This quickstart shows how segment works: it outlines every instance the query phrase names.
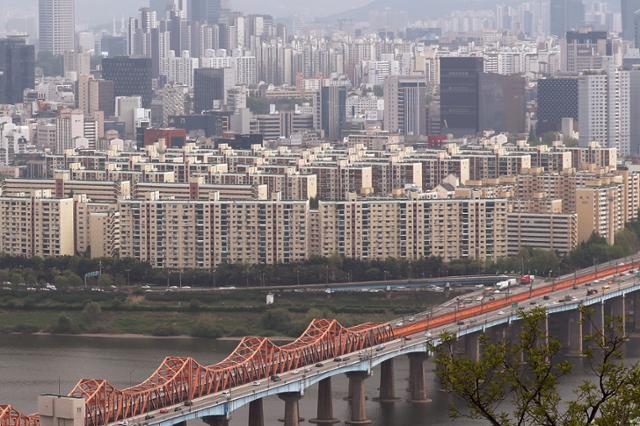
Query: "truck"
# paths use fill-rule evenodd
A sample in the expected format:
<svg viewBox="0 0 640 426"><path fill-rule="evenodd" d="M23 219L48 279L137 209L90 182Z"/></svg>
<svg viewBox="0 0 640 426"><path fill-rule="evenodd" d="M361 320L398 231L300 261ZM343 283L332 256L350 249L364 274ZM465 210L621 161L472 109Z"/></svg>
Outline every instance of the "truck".
<svg viewBox="0 0 640 426"><path fill-rule="evenodd" d="M522 275L520 278L520 284L523 285L531 285L534 283L535 277L536 276L528 274L526 275Z"/></svg>
<svg viewBox="0 0 640 426"><path fill-rule="evenodd" d="M510 279L502 281L501 281L497 283L496 284L497 289L500 290L506 289L510 287L514 286L517 284L517 280L515 279Z"/></svg>

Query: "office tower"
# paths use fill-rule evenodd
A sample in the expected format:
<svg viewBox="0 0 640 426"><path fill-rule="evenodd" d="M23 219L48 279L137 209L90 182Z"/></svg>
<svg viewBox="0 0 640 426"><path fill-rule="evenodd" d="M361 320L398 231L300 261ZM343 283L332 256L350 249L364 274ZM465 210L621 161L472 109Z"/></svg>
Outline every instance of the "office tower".
<svg viewBox="0 0 640 426"><path fill-rule="evenodd" d="M78 83L78 108L87 116L91 115L96 112L102 111L106 117L112 117L115 112L115 87L112 81L100 79L96 79L91 76L80 76Z"/></svg>
<svg viewBox="0 0 640 426"><path fill-rule="evenodd" d="M426 98L426 80L422 77L398 76L391 76L386 79L384 83L384 100L385 104L384 113L384 126L387 131L405 135L418 136L427 134L427 119L426 115L427 111Z"/></svg>
<svg viewBox="0 0 640 426"><path fill-rule="evenodd" d="M564 37L566 32L572 30L577 30L580 26L584 25L585 17L585 8L582 0L550 0L549 9L549 13L550 33L560 38Z"/></svg>
<svg viewBox="0 0 640 426"><path fill-rule="evenodd" d="M17 36L13 36L5 39L0 39L0 104L8 104L21 103L23 99L23 93L25 89L34 88L35 70L35 55L34 46L26 44L26 37Z"/></svg>
<svg viewBox="0 0 640 426"><path fill-rule="evenodd" d="M483 70L483 57L441 57L440 62L440 100L442 131L446 133L452 133L457 136L475 133L479 131L479 77Z"/></svg>
<svg viewBox="0 0 640 426"><path fill-rule="evenodd" d="M57 55L75 49L75 0L39 0L39 50Z"/></svg>
<svg viewBox="0 0 640 426"><path fill-rule="evenodd" d="M194 71L194 109L195 113L200 113L214 108L214 101L218 101L222 104L225 98L225 76L224 69L201 68Z"/></svg>
<svg viewBox="0 0 640 426"><path fill-rule="evenodd" d="M218 23L221 15L221 0L191 0L189 12L191 22L204 22L212 24Z"/></svg>
<svg viewBox="0 0 640 426"><path fill-rule="evenodd" d="M561 41L561 69L563 72L576 73L587 70L601 69L605 67L608 56L613 55L612 42L606 31L590 31L586 32L574 31L569 31Z"/></svg>
<svg viewBox="0 0 640 426"><path fill-rule="evenodd" d="M631 121L630 111L631 107L630 96L631 91L629 70L616 70L612 67L607 70L585 72L578 79L578 104L579 140L581 146L587 146L591 142L597 142L604 147L616 148L622 156L630 154L630 143Z"/></svg>
<svg viewBox="0 0 640 426"><path fill-rule="evenodd" d="M343 85L330 85L321 87L316 97L317 106L316 111L320 114L317 118L317 123L316 128L322 131L323 137L328 140L337 141L342 138L342 129L346 119L346 102L347 88Z"/></svg>
<svg viewBox="0 0 640 426"><path fill-rule="evenodd" d="M170 11L170 18L167 22L167 28L170 33L170 50L174 51L179 56L183 50L190 50L191 40L191 33L188 21L178 13L175 11Z"/></svg>
<svg viewBox="0 0 640 426"><path fill-rule="evenodd" d="M145 109L150 107L152 98L152 63L151 58L114 57L116 58L102 58L102 77L106 80L110 80L114 82L114 86L115 96L140 96L142 99L142 105Z"/></svg>
<svg viewBox="0 0 640 426"><path fill-rule="evenodd" d="M480 130L491 130L516 134L525 132L526 105L525 92L526 81L523 76L480 73L479 112Z"/></svg>
<svg viewBox="0 0 640 426"><path fill-rule="evenodd" d="M63 154L65 150L75 148L75 145L78 138L84 137L84 116L81 110L65 110L61 112L56 121L56 154Z"/></svg>
<svg viewBox="0 0 640 426"><path fill-rule="evenodd" d="M564 78L553 78L538 80L537 117L536 134L540 136L548 132L557 132L561 130L562 118L569 118L578 119L578 82L577 78L568 77Z"/></svg>
<svg viewBox="0 0 640 426"><path fill-rule="evenodd" d="M640 0L621 0L622 31L621 35L624 40L632 41L635 40L636 33L635 28L635 13L640 10Z"/></svg>
<svg viewBox="0 0 640 426"><path fill-rule="evenodd" d="M119 36L103 35L100 41L100 49L102 54L109 57L126 56L128 51L127 38L125 37Z"/></svg>
<svg viewBox="0 0 640 426"><path fill-rule="evenodd" d="M167 13L170 9L173 2L172 0L149 0L150 8L155 12L158 19L161 20L166 19Z"/></svg>

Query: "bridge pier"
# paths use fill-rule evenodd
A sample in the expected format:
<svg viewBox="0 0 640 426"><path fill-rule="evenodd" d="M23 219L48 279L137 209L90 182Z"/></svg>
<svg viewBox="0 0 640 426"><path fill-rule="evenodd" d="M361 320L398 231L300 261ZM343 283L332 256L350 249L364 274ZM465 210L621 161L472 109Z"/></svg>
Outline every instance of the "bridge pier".
<svg viewBox="0 0 640 426"><path fill-rule="evenodd" d="M567 338L568 356L579 357L584 356L583 337L583 313L579 310L567 312Z"/></svg>
<svg viewBox="0 0 640 426"><path fill-rule="evenodd" d="M614 327L613 332L619 332L614 328L620 327L623 336L626 336L626 301L624 295L623 296L612 299L607 302L605 307L609 307L608 312L610 319L611 323L611 327Z"/></svg>
<svg viewBox="0 0 640 426"><path fill-rule="evenodd" d="M317 409L317 418L308 420L311 424L328 425L335 424L340 422L338 419L334 418L333 411L332 388L331 376L319 382Z"/></svg>
<svg viewBox="0 0 640 426"><path fill-rule="evenodd" d="M633 309L633 314L632 318L633 318L634 331L636 332L640 332L640 291L638 292L633 293L632 299Z"/></svg>
<svg viewBox="0 0 640 426"><path fill-rule="evenodd" d="M248 426L264 426L264 417L263 398L250 402L249 407L249 413Z"/></svg>
<svg viewBox="0 0 640 426"><path fill-rule="evenodd" d="M351 396L350 403L351 419L345 423L349 425L364 425L369 424L372 422L366 418L366 400L365 395L364 380L369 377L369 373L365 372L352 372L347 374L349 381L349 388Z"/></svg>
<svg viewBox="0 0 640 426"><path fill-rule="evenodd" d="M206 416L201 418L201 420L209 426L227 426L229 425L229 421L227 417L225 416ZM183 425L181 424L177 424L173 426L187 426L186 425L186 420Z"/></svg>
<svg viewBox="0 0 640 426"><path fill-rule="evenodd" d="M427 403L432 401L427 398L426 389L424 365L424 361L428 358L426 353L413 353L408 355L409 359L409 372L410 378L409 382L410 394L410 403Z"/></svg>
<svg viewBox="0 0 640 426"><path fill-rule="evenodd" d="M464 343L465 353L466 357L475 362L479 362L481 355L481 342L480 338L482 333L476 332L464 336Z"/></svg>
<svg viewBox="0 0 640 426"><path fill-rule="evenodd" d="M182 422L175 423L174 426L187 426L187 422L185 421L180 421Z"/></svg>
<svg viewBox="0 0 640 426"><path fill-rule="evenodd" d="M394 371L394 364L393 359L389 359L381 364L381 369L379 396L376 400L381 403L392 403L398 400L395 396Z"/></svg>
<svg viewBox="0 0 640 426"><path fill-rule="evenodd" d="M288 393L279 394L278 397L285 402L284 426L299 426L301 420L299 414L299 401L302 396L299 392L290 392Z"/></svg>

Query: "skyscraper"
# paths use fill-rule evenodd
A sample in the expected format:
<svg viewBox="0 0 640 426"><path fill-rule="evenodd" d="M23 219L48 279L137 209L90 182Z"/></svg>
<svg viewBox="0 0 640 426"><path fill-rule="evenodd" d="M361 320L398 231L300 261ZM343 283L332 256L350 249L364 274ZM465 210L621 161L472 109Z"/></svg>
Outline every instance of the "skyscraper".
<svg viewBox="0 0 640 426"><path fill-rule="evenodd" d="M560 38L564 37L566 32L572 30L576 30L584 24L585 16L585 8L582 0L550 0L549 8L550 20L549 18L551 34Z"/></svg>
<svg viewBox="0 0 640 426"><path fill-rule="evenodd" d="M633 41L635 38L635 27L634 16L636 11L640 10L640 0L621 0L622 31L622 38L629 41Z"/></svg>
<svg viewBox="0 0 640 426"><path fill-rule="evenodd" d="M319 92L319 104L316 109L319 113L319 127L322 131L325 139L336 141L342 139L342 129L346 119L346 101L347 91L346 86L340 85L328 85L321 88Z"/></svg>
<svg viewBox="0 0 640 426"><path fill-rule="evenodd" d="M25 89L34 87L35 53L33 45L26 44L26 37L14 36L4 39L0 39L0 104L8 104L21 103L23 99L23 93Z"/></svg>
<svg viewBox="0 0 640 426"><path fill-rule="evenodd" d="M75 0L39 0L39 50L57 55L75 49Z"/></svg>
<svg viewBox="0 0 640 426"><path fill-rule="evenodd" d="M481 73L480 78L480 96L479 100L480 112L480 130L492 130L517 134L525 132L526 103L525 94L525 88L526 82L523 76L515 75L505 75L489 73Z"/></svg>
<svg viewBox="0 0 640 426"><path fill-rule="evenodd" d="M457 136L476 133L480 130L479 103L479 81L480 75L483 71L483 57L441 57L440 62L440 98L442 131L448 133L452 133Z"/></svg>
<svg viewBox="0 0 640 426"><path fill-rule="evenodd" d="M110 80L114 82L114 86L115 96L140 96L142 99L142 104L144 108L150 108L152 97L152 63L151 58L132 58L124 56L123 57L105 58L102 59L102 75L105 80Z"/></svg>
<svg viewBox="0 0 640 426"><path fill-rule="evenodd" d="M607 65L607 57L613 54L612 40L609 37L607 31L568 31L561 41L561 69L563 72L576 73L587 70L602 69Z"/></svg>
<svg viewBox="0 0 640 426"><path fill-rule="evenodd" d="M194 69L194 107L195 113L200 113L204 111L213 109L214 105L214 101L218 101L223 102L225 96L224 73L223 69L206 68Z"/></svg>
<svg viewBox="0 0 640 426"><path fill-rule="evenodd" d="M218 23L221 12L221 0L191 0L189 11L190 19L193 22L205 22L213 24Z"/></svg>
<svg viewBox="0 0 640 426"><path fill-rule="evenodd" d="M385 80L384 87L384 99L385 103L384 116L384 125L386 130L392 132L397 132L404 135L418 136L427 134L426 80L422 77L398 76L390 76Z"/></svg>

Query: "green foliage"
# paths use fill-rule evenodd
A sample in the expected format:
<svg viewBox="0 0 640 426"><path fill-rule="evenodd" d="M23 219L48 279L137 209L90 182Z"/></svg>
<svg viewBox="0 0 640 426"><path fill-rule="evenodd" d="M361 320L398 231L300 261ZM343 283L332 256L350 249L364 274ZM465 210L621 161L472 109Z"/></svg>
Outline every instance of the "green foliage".
<svg viewBox="0 0 640 426"><path fill-rule="evenodd" d="M82 311L81 317L84 323L88 325L92 325L99 321L102 313L102 309L99 303L93 302L89 302L85 304L85 305Z"/></svg>
<svg viewBox="0 0 640 426"><path fill-rule="evenodd" d="M52 327L51 332L58 334L64 334L71 333L75 331L75 326L72 320L69 316L63 314L58 317L56 324Z"/></svg>
<svg viewBox="0 0 640 426"><path fill-rule="evenodd" d="M275 308L269 310L263 314L260 321L262 327L267 330L270 330L281 333L288 333L291 327L291 317L290 313L286 310L281 308Z"/></svg>
<svg viewBox="0 0 640 426"><path fill-rule="evenodd" d="M455 349L455 336L442 335L443 345L433 348L436 353L436 371L445 390L451 393L464 403L464 407L453 404L451 410L453 416L487 420L493 426L532 425L556 426L621 425L632 424L640 413L637 402L640 395L640 363L628 368L623 362L624 333L619 319L607 319L605 327L599 329L597 324L590 323L593 334L586 339L588 349L584 352L595 380L586 380L574 390L575 400L561 401L558 386L559 381L571 371L571 365L560 357L561 344L546 334L546 327L540 327L547 314L541 307L528 312L520 311L521 332L515 339L494 341L483 335L481 339L481 353L478 360L473 360L457 355ZM583 317L591 321L589 311L583 308Z"/></svg>
<svg viewBox="0 0 640 426"><path fill-rule="evenodd" d="M192 328L190 333L192 337L209 338L218 338L224 335L223 329L214 323L216 322L210 318L206 317L201 317L195 324Z"/></svg>
<svg viewBox="0 0 640 426"><path fill-rule="evenodd" d="M151 335L159 337L164 337L177 336L181 334L176 327L172 324L163 324L159 325L153 329Z"/></svg>

